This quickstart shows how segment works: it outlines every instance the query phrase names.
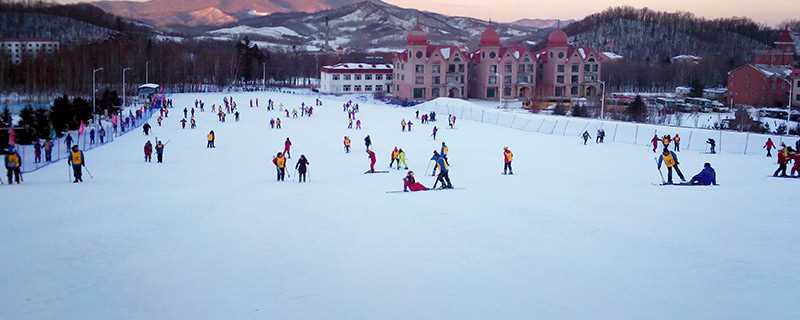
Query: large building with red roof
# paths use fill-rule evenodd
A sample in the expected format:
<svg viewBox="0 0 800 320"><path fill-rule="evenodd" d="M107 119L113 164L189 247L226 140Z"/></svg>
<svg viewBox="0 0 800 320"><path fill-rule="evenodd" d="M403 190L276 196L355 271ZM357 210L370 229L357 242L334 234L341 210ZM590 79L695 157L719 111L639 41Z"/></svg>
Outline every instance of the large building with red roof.
<svg viewBox="0 0 800 320"><path fill-rule="evenodd" d="M791 97L793 106L800 106L800 68L796 67L795 55L797 54L795 43L790 31L782 30L773 48L755 52L752 63L735 68L728 73L727 85L729 98L734 104L765 107L787 106Z"/></svg>

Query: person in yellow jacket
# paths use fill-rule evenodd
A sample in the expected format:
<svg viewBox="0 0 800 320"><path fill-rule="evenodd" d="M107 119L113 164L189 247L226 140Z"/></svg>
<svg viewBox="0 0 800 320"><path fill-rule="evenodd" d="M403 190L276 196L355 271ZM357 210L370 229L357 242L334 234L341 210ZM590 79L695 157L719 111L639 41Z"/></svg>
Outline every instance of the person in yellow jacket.
<svg viewBox="0 0 800 320"><path fill-rule="evenodd" d="M79 150L78 145L73 145L68 158L68 164L72 165L73 171L74 179L73 183L83 182L82 177L82 167L85 167L85 160L83 152Z"/></svg>
<svg viewBox="0 0 800 320"><path fill-rule="evenodd" d="M513 175L513 170L511 165L513 158L513 154L508 146L504 147L503 155L504 159L504 168L503 173L504 175L508 174Z"/></svg>
<svg viewBox="0 0 800 320"><path fill-rule="evenodd" d="M345 148L346 153L350 153L351 141L349 137L348 136L344 136L344 142L343 140L344 146L344 150Z"/></svg>
<svg viewBox="0 0 800 320"><path fill-rule="evenodd" d="M665 147L662 154L658 160L658 169L661 170L662 163L665 164L668 170L668 176L666 184L673 184L672 175L673 168L675 170L682 181L686 182L684 176L678 167L679 163L678 159L675 153L669 150Z"/></svg>
<svg viewBox="0 0 800 320"><path fill-rule="evenodd" d="M280 151L273 159L272 163L276 166L277 174L277 181L284 181L285 176L286 158Z"/></svg>
<svg viewBox="0 0 800 320"><path fill-rule="evenodd" d="M399 151L397 147L395 146L391 153L390 158L391 156L389 167L391 168L396 161L399 163L399 159L398 154L399 156Z"/></svg>
<svg viewBox="0 0 800 320"><path fill-rule="evenodd" d="M214 145L215 139L215 134L213 130L212 130L208 133L207 138L207 148L215 148L215 143Z"/></svg>
<svg viewBox="0 0 800 320"><path fill-rule="evenodd" d="M21 178L21 166L22 160L20 156L16 151L15 147L11 146L8 153L5 156L5 166L7 170L7 180L9 185L13 183L12 178L13 177L17 184L20 184Z"/></svg>
<svg viewBox="0 0 800 320"><path fill-rule="evenodd" d="M408 167L406 161L406 154L401 147L398 152L397 159L397 169L400 170L401 164L404 169L408 170Z"/></svg>

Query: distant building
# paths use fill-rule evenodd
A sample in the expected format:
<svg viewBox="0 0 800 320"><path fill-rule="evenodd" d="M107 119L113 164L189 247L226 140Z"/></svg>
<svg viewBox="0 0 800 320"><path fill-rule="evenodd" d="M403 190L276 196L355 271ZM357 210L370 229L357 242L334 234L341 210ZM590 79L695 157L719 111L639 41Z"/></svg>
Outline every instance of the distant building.
<svg viewBox="0 0 800 320"><path fill-rule="evenodd" d="M373 93L390 93L393 74L393 65L385 64L355 63L342 63L334 65L322 67L320 85L319 89L321 93L330 94Z"/></svg>
<svg viewBox="0 0 800 320"><path fill-rule="evenodd" d="M0 41L0 52L8 54L11 64L20 64L25 57L36 57L39 53L52 54L58 51L60 44L58 41L54 41L39 39L4 39Z"/></svg>
<svg viewBox="0 0 800 320"><path fill-rule="evenodd" d="M428 100L440 97L466 98L468 94L469 63L470 55L466 48L449 45L433 45L428 41L427 34L417 25L407 36L406 50L395 55L393 61L395 74L393 84L393 95L398 98L406 100Z"/></svg>
<svg viewBox="0 0 800 320"><path fill-rule="evenodd" d="M469 96L484 99L505 99L520 98L529 99L533 97L536 83L536 70L537 58L535 53L530 49L520 46L505 47L501 45L500 39L494 28L489 27L481 34L479 49L472 54L472 68L470 83L472 84Z"/></svg>
<svg viewBox="0 0 800 320"><path fill-rule="evenodd" d="M600 81L602 69L601 65L606 57L592 48L569 45L566 33L560 30L554 30L548 37L546 48L538 52L536 56L538 60L535 98L539 100L568 100L580 98L598 99L602 94Z"/></svg>
<svg viewBox="0 0 800 320"><path fill-rule="evenodd" d="M795 46L791 34L788 30L782 30L775 44L773 49L756 51L754 57L753 62L734 69L728 73L728 98L735 104L765 107L778 106L786 106L789 102L789 93L793 93L792 106L800 106L800 69L795 67Z"/></svg>

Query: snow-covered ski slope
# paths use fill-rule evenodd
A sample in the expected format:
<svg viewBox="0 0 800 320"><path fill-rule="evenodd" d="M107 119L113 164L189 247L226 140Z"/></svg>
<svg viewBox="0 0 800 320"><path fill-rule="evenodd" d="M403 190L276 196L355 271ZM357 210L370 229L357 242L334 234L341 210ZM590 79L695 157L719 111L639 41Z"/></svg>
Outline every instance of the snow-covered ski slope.
<svg viewBox="0 0 800 320"><path fill-rule="evenodd" d="M85 153L93 178L78 186L69 182L67 164L51 166L25 176L25 184L0 187L1 216L0 231L0 319L636 319L800 319L800 221L796 207L800 180L767 178L775 168L774 160L752 155L679 153L680 164L687 179L709 161L717 170L720 187L661 187L653 153L645 147L625 144L582 145L576 137L545 135L461 120L455 130L445 129L447 116L439 114L440 140L431 141L431 125L415 124L411 133L400 133L400 120L414 118L413 110L359 101L364 130L347 130L342 98L326 97L313 118L283 119L284 130L269 130L267 120L278 113L264 111L268 97L290 107L313 103L314 96L267 93L232 93L242 111L241 122L218 123L208 108L222 102L222 94L175 94L175 109L151 137L129 133L111 144ZM402 173L362 174L369 166L362 139L370 133L378 158L378 169L386 168L392 146L402 147L421 182L430 188L434 179L424 174L433 150L448 142L453 186L464 189L443 192L385 193L402 189ZM284 183L276 183L270 157L282 149L286 136L293 140L292 168L301 153L309 158L311 171L308 184L297 184L294 170ZM179 129L182 107L192 105L196 97L205 100L207 111L199 115L198 130ZM166 142L165 164L143 163L143 143L156 137ZM515 176L502 176L502 147L508 145L514 153ZM205 136L211 128L217 133L216 150L205 149ZM341 143L346 134L353 139L353 152L345 155ZM260 98L261 109L249 109L249 98Z"/></svg>

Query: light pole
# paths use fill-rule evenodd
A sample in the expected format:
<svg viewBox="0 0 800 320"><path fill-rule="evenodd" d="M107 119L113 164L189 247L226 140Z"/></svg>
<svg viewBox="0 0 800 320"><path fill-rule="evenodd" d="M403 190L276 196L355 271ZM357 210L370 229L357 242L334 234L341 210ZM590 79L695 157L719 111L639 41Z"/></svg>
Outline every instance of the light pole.
<svg viewBox="0 0 800 320"><path fill-rule="evenodd" d="M101 68L97 68L93 70L92 77L92 115L95 123L96 121L96 73L103 70L102 66Z"/></svg>
<svg viewBox="0 0 800 320"><path fill-rule="evenodd" d="M124 67L122 71L122 96L123 104L122 102L123 108L126 106L126 76L125 78L126 71L133 69L129 67Z"/></svg>
<svg viewBox="0 0 800 320"><path fill-rule="evenodd" d="M266 62L262 62L263 78L263 90L266 90Z"/></svg>
<svg viewBox="0 0 800 320"><path fill-rule="evenodd" d="M794 91L793 92L794 87L794 83L793 79L790 74L788 79L784 78L779 78L781 79L787 83L789 87L789 95L787 108L786 129L786 135L788 136L789 134L791 111L792 104Z"/></svg>
<svg viewBox="0 0 800 320"><path fill-rule="evenodd" d="M145 83L148 83L149 85L149 65L150 61L148 59L146 62L146 79Z"/></svg>
<svg viewBox="0 0 800 320"><path fill-rule="evenodd" d="M599 82L602 86L601 106L600 120L604 119L604 113L605 95L606 85L605 81L600 80Z"/></svg>

